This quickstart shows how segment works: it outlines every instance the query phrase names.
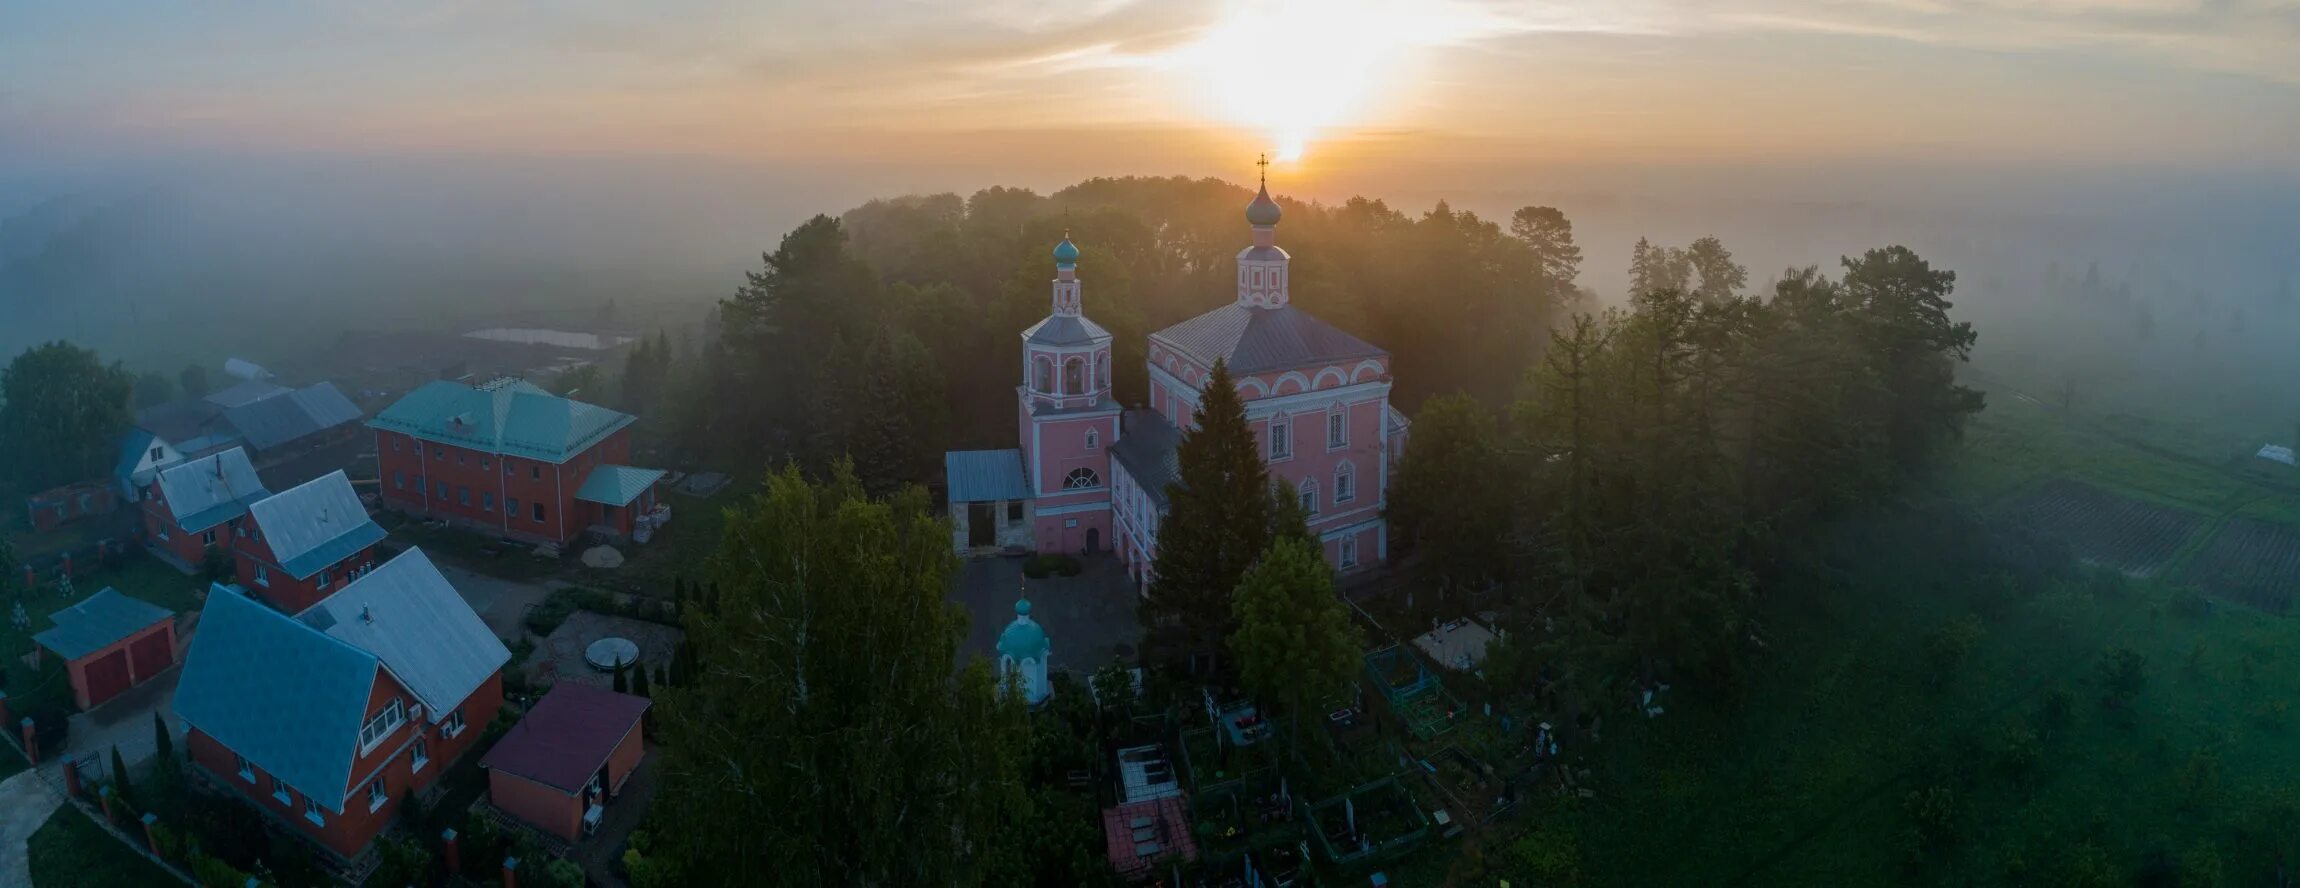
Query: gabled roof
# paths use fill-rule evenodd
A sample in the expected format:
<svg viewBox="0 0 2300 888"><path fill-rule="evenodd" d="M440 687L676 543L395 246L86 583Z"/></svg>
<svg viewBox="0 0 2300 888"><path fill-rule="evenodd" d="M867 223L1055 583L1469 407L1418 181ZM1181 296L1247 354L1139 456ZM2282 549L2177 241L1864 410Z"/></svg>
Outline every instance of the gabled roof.
<svg viewBox="0 0 2300 888"><path fill-rule="evenodd" d="M209 394L203 400L219 408L227 409L254 403L286 394L291 390L285 387L263 380L247 380Z"/></svg>
<svg viewBox="0 0 2300 888"><path fill-rule="evenodd" d="M981 502L1030 499L1031 492L1023 465L1022 452L1018 449L950 451L945 453L945 473L948 502Z"/></svg>
<svg viewBox="0 0 2300 888"><path fill-rule="evenodd" d="M666 474L664 470L615 465L603 465L595 468L577 491L576 496L578 500L615 506L626 506L638 498L643 492Z"/></svg>
<svg viewBox="0 0 2300 888"><path fill-rule="evenodd" d="M162 470L158 477L160 490L178 526L187 532L200 532L247 514L250 505L270 496L243 450L235 448L181 462Z"/></svg>
<svg viewBox="0 0 2300 888"><path fill-rule="evenodd" d="M122 437L119 456L114 469L114 477L129 481L139 487L149 483L149 477L138 478L131 476L151 449L156 437L145 429L131 427Z"/></svg>
<svg viewBox="0 0 2300 888"><path fill-rule="evenodd" d="M1289 304L1276 308L1255 308L1231 303L1152 334L1152 339L1164 342L1209 366L1217 359L1225 360L1230 371L1238 375L1310 367L1379 356L1385 352Z"/></svg>
<svg viewBox="0 0 2300 888"><path fill-rule="evenodd" d="M305 388L229 408L224 417L249 445L261 450L289 443L361 419L362 412L330 383L321 382Z"/></svg>
<svg viewBox="0 0 2300 888"><path fill-rule="evenodd" d="M430 721L442 720L510 660L510 653L420 549L411 549L357 579L295 617L296 622L376 656L424 705Z"/></svg>
<svg viewBox="0 0 2300 888"><path fill-rule="evenodd" d="M1111 338L1111 334L1104 328L1084 316L1060 316L1050 315L1023 332L1024 339L1033 344L1058 347L1086 345Z"/></svg>
<svg viewBox="0 0 2300 888"><path fill-rule="evenodd" d="M254 503L248 510L283 569L299 580L307 579L329 566L383 539L387 534L369 516L343 471L339 470Z"/></svg>
<svg viewBox="0 0 2300 888"><path fill-rule="evenodd" d="M652 703L647 699L569 681L559 681L513 726L483 758L481 767L505 772L574 794L580 792L635 727Z"/></svg>
<svg viewBox="0 0 2300 888"><path fill-rule="evenodd" d="M375 655L320 633L223 585L212 586L177 688L173 706L181 720L334 812L342 812L367 703L381 664Z"/></svg>
<svg viewBox="0 0 2300 888"><path fill-rule="evenodd" d="M476 387L450 381L433 381L409 393L368 422L369 427L405 433L420 439L501 454L561 463L635 420L631 416L599 406L556 396L523 380L501 379Z"/></svg>
<svg viewBox="0 0 2300 888"><path fill-rule="evenodd" d="M1112 453L1134 480L1161 510L1167 506L1166 486L1179 477L1178 447L1183 433L1161 413L1148 409L1132 409L1123 414L1120 438L1112 448Z"/></svg>
<svg viewBox="0 0 2300 888"><path fill-rule="evenodd" d="M136 412L134 426L155 435L188 455L199 443L236 437L228 422L224 420L222 408L203 400L186 399L153 406Z"/></svg>
<svg viewBox="0 0 2300 888"><path fill-rule="evenodd" d="M121 641L157 623L172 618L172 612L153 604L133 598L107 587L78 603L51 614L53 627L34 636L37 643L67 660L77 659Z"/></svg>

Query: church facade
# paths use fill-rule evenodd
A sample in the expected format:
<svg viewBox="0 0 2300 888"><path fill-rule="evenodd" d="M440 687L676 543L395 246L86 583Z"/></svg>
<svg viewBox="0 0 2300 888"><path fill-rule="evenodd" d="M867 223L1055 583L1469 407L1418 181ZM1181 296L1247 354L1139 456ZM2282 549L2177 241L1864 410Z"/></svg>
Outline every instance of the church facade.
<svg viewBox="0 0 2300 888"><path fill-rule="evenodd" d="M1282 212L1263 187L1246 210L1252 242L1237 255L1236 298L1220 307L1150 335L1147 350L1148 404L1126 409L1111 397L1111 334L1085 316L1076 268L1079 250L1067 237L1056 248L1050 315L1023 332L1021 382L1016 388L1019 448L945 454L949 497L960 551L1016 549L1072 553L1114 552L1143 591L1148 589L1169 484L1177 478L1176 449L1192 421L1213 363L1223 361L1231 373L1271 477L1294 485L1330 564L1343 573L1370 569L1387 555L1386 490L1407 435L1407 422L1390 404L1390 354L1291 305L1289 255L1274 242Z"/></svg>

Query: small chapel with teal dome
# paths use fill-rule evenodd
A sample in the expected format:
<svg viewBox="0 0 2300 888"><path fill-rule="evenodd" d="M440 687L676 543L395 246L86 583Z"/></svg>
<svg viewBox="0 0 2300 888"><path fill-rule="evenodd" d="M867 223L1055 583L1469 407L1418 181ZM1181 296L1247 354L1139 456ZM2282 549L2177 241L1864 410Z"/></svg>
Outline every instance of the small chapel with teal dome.
<svg viewBox="0 0 2300 888"><path fill-rule="evenodd" d="M947 452L944 467L956 549L970 555L1024 552L1114 555L1147 596L1159 528L1167 508L1167 488L1178 476L1176 449L1193 420L1205 381L1216 360L1227 364L1272 479L1292 483L1330 564L1343 573L1367 570L1387 557L1386 490L1407 438L1408 422L1390 403L1391 355L1293 305L1289 254L1275 243L1284 208L1268 194L1266 177L1244 212L1251 242L1236 255L1236 289L1212 310L1149 335L1146 404L1120 405L1112 396L1112 333L1085 316L1078 266L1082 251L1067 232L1054 249L1049 315L1020 333L1022 349L1016 397L1018 448Z"/></svg>
<svg viewBox="0 0 2300 888"><path fill-rule="evenodd" d="M1015 618L1001 633L996 644L998 673L1002 686L1010 680L1028 705L1037 707L1049 699L1053 691L1049 677L1050 640L1046 632L1031 616L1031 605L1027 597L1020 597L1015 604Z"/></svg>

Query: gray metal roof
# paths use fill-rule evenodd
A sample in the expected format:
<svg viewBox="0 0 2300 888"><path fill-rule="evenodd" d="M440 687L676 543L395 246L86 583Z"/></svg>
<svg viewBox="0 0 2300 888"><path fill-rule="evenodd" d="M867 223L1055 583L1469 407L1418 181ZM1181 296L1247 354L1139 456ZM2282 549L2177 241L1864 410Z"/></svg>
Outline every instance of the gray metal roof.
<svg viewBox="0 0 2300 888"><path fill-rule="evenodd" d="M185 461L162 470L157 478L160 490L180 528L188 532L200 532L246 514L251 504L270 497L243 449L235 448Z"/></svg>
<svg viewBox="0 0 2300 888"><path fill-rule="evenodd" d="M945 475L949 502L983 502L1030 499L1031 492L1024 469L1022 453L1019 449L999 450L947 451L945 455Z"/></svg>
<svg viewBox="0 0 2300 888"><path fill-rule="evenodd" d="M1161 509L1167 507L1166 486L1179 478L1178 448L1182 432L1160 412L1148 409L1133 409L1123 414L1120 438L1112 448L1113 457L1120 461L1131 477Z"/></svg>
<svg viewBox="0 0 2300 888"><path fill-rule="evenodd" d="M261 450L289 443L361 419L363 413L331 384L323 382L299 390L230 408L225 411L225 417L248 445Z"/></svg>
<svg viewBox="0 0 2300 888"><path fill-rule="evenodd" d="M409 549L296 616L305 625L374 655L425 705L427 718L438 722L509 661L510 653L420 549Z"/></svg>
<svg viewBox="0 0 2300 888"><path fill-rule="evenodd" d="M1050 315L1023 332L1026 341L1036 344L1058 347L1087 345L1112 337L1108 331L1084 316L1062 316Z"/></svg>
<svg viewBox="0 0 2300 888"><path fill-rule="evenodd" d="M286 394L290 389L267 381L259 380L247 380L207 395L204 400L217 407L226 409L242 406Z"/></svg>
<svg viewBox="0 0 2300 888"><path fill-rule="evenodd" d="M146 408L137 412L134 425L181 449L184 443L206 438L235 434L223 416L222 408L203 400L179 400Z"/></svg>
<svg viewBox="0 0 2300 888"><path fill-rule="evenodd" d="M229 587L212 585L182 671L173 704L180 719L332 811L342 812L359 736L379 663L375 655L317 632Z"/></svg>
<svg viewBox="0 0 2300 888"><path fill-rule="evenodd" d="M297 579L306 579L335 562L381 539L385 533L371 520L344 472L338 470L250 505L250 513L283 568Z"/></svg>
<svg viewBox="0 0 2300 888"><path fill-rule="evenodd" d="M1379 356L1385 352L1289 304L1275 308L1250 308L1234 302L1152 334L1153 339L1162 340L1207 365L1223 358L1234 375L1304 368Z"/></svg>
<svg viewBox="0 0 2300 888"><path fill-rule="evenodd" d="M71 606L51 614L52 627L34 636L37 643L67 660L76 659L119 642L174 615L168 609L122 594L109 586Z"/></svg>
<svg viewBox="0 0 2300 888"><path fill-rule="evenodd" d="M1281 248L1274 246L1261 246L1257 245L1244 248L1237 255L1237 259L1253 261L1270 261L1290 259L1290 255Z"/></svg>

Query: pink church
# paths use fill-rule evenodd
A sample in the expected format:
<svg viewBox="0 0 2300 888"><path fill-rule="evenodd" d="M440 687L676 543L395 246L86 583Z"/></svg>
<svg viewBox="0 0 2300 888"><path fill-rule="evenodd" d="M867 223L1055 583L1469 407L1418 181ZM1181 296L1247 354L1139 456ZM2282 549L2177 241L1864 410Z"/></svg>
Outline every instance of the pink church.
<svg viewBox="0 0 2300 888"><path fill-rule="evenodd" d="M1148 348L1149 405L1127 410L1111 399L1111 333L1085 317L1075 267L1080 250L1067 239L1056 247L1051 315L1024 331L1022 382L1017 388L1020 449L946 453L946 472L958 546L963 553L1015 549L1077 553L1112 550L1146 592L1169 483L1177 477L1176 447L1194 415L1205 378L1216 360L1227 362L1272 476L1295 485L1330 563L1344 573L1366 570L1386 557L1387 533L1382 516L1390 474L1406 440L1407 420L1390 405L1390 355L1290 305L1289 255L1274 242L1281 211L1264 186L1246 210L1253 243L1239 253L1235 301L1150 335Z"/></svg>

